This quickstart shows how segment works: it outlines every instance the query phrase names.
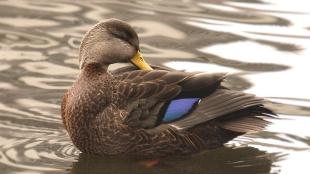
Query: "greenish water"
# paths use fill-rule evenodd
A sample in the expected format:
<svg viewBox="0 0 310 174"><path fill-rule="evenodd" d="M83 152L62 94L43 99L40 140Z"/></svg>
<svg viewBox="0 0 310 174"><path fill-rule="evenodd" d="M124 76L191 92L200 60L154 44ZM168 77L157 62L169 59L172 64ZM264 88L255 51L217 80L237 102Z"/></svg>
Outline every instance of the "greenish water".
<svg viewBox="0 0 310 174"><path fill-rule="evenodd" d="M52 0L48 1L14 0L0 0L0 173L10 174L91 173L239 173L309 173L310 147L310 83L308 77L310 70L310 8L306 1L280 0L282 1L269 0L264 1L252 0L231 1L221 0L206 2L202 0L165 1L155 0L145 1L141 0L131 1L88 1ZM133 25L140 37L141 49L147 61L176 69L189 71L230 72L225 85L232 88L256 94L272 101L271 107L280 115L281 119L272 120L273 124L263 132L242 136L227 144L227 147L205 152L200 155L161 159L157 165L150 167L137 160L83 156L72 144L63 127L60 115L60 107L61 97L74 81L78 73L78 53L79 43L84 33L97 22L111 17L123 19Z"/></svg>

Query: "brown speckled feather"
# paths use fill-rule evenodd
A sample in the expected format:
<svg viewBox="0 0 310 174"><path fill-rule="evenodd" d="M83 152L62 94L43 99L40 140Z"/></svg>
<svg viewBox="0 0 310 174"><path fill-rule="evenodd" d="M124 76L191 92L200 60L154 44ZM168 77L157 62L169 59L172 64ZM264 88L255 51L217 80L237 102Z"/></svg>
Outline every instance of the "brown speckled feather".
<svg viewBox="0 0 310 174"><path fill-rule="evenodd" d="M126 123L130 124L130 121L135 122L131 125L138 125L138 124L144 128L154 127L162 115L161 116L162 107L173 99L182 95L181 93L194 93L201 90L201 88L208 89L207 91L214 90L214 86L219 86L219 82L224 78L224 74L189 73L176 71L172 72L162 70L150 71L135 70L113 77L116 79L122 79L118 82L119 86L117 86L119 96L121 103L117 103L117 105L121 105L125 104L124 109L130 111L126 119ZM144 118L146 125L138 123L140 119L138 117ZM199 97L203 97L206 93L201 93ZM139 79L138 83L136 79ZM200 122L195 124L202 123Z"/></svg>

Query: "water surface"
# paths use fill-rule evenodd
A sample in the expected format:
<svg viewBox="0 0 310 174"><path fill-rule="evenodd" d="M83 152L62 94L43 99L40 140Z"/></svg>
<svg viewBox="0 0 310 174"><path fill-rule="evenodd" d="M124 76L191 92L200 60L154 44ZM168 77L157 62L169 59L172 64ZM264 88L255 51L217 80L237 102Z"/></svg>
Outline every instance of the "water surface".
<svg viewBox="0 0 310 174"><path fill-rule="evenodd" d="M124 1L86 1L52 0L48 1L14 0L0 0L0 7L0 167L1 173L34 174L63 173L231 173L308 173L310 156L310 92L310 84L307 76L310 72L310 20L310 11L306 1L283 0L279 1L271 0L260 1L256 0L214 0L207 3L202 0L165 1L155 0L146 1L140 0ZM156 166L149 166L138 160L93 157L81 154L72 144L63 127L60 116L61 97L74 81L78 73L78 53L79 43L84 33L97 22L111 17L123 19L133 25L140 37L141 49L147 60L152 63L170 67L178 70L216 72L230 72L226 84L231 88L257 94L272 101L270 107L280 114L281 119L273 120L274 124L262 132L243 136L229 143L225 147L192 156L162 159Z"/></svg>

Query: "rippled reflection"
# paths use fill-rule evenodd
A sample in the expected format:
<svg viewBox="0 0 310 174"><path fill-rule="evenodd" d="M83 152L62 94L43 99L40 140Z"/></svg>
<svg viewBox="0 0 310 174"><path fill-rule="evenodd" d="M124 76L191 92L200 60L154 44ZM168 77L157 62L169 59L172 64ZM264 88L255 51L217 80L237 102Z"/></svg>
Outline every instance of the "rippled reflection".
<svg viewBox="0 0 310 174"><path fill-rule="evenodd" d="M272 161L276 161L280 157L276 154L267 154L254 148L248 147L242 147L240 148L222 148L206 152L198 155L187 157L186 156L172 157L159 160L157 164L150 166L147 161L137 159L119 158L113 158L91 157L86 155L80 154L78 161L74 163L73 167L70 173L73 174L81 174L90 171L94 174L105 173L110 174L145 173L179 173L183 174L188 173L204 174L213 173L254 173L252 174L261 173L269 173L271 169Z"/></svg>
<svg viewBox="0 0 310 174"><path fill-rule="evenodd" d="M294 173L302 171L309 171L308 165L310 148L310 133L308 127L310 111L310 88L308 80L310 58L310 23L308 19L310 12L305 0L297 2L288 0L276 1L269 0L259 1L230 1L226 0L205 2L201 0L144 1L140 0L126 1L77 1L61 0L55 1L1 0L0 5L0 164L1 173L35 174L40 173L185 173ZM103 20L112 17L128 21L139 33L142 52L149 62L180 70L190 71L225 72L230 73L224 85L234 89L242 90L268 98L271 102L270 107L280 114L280 119L272 120L273 124L266 131L241 137L229 143L227 147L205 152L196 156L161 158L158 164L151 167L141 160L92 157L82 154L73 146L62 125L59 109L62 95L74 81L78 73L78 48L84 33L99 20Z"/></svg>

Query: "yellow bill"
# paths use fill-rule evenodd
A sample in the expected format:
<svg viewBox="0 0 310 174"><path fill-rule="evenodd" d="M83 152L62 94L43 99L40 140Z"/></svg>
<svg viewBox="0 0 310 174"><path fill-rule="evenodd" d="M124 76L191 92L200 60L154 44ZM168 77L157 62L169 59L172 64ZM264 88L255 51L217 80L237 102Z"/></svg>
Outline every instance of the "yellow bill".
<svg viewBox="0 0 310 174"><path fill-rule="evenodd" d="M150 65L146 63L141 54L140 51L137 51L137 52L133 58L132 57L131 62L139 68L143 70L153 70Z"/></svg>

